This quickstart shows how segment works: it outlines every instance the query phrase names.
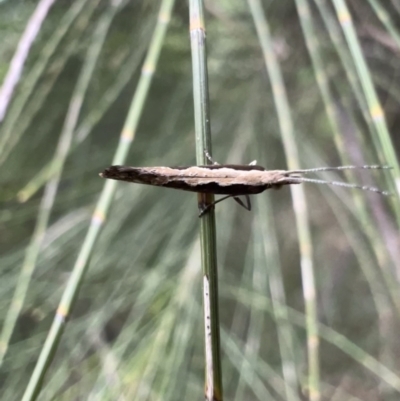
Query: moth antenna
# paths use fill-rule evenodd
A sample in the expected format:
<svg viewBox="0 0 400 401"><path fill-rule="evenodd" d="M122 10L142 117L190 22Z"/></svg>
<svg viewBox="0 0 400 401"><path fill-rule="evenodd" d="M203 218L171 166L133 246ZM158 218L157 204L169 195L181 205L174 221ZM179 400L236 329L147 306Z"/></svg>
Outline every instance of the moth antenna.
<svg viewBox="0 0 400 401"><path fill-rule="evenodd" d="M388 169L392 169L393 167L386 165L368 165L360 166L348 165L348 166L326 167L313 168L309 169L296 170L292 170L288 171L289 174L310 173L316 172L333 171L351 170L360 169L373 169L377 170Z"/></svg>
<svg viewBox="0 0 400 401"><path fill-rule="evenodd" d="M305 182L320 184L323 184L339 186L348 188L365 190L381 194L381 195L388 196L392 195L392 193L388 191L383 191L375 187L361 185L348 183L337 181L329 181L325 180L308 178L304 177L290 177L290 180L292 180L296 181L300 183Z"/></svg>

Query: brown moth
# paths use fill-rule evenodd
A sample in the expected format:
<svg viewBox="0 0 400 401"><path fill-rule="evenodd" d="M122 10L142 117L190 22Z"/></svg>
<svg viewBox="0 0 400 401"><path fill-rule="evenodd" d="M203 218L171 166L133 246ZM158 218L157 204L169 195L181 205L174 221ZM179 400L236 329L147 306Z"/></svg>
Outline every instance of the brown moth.
<svg viewBox="0 0 400 401"><path fill-rule="evenodd" d="M309 173L357 169L390 169L390 166L369 165L365 166L351 166L325 167L301 170L267 170L254 162L248 165L222 165L214 163L210 165L182 167L145 167L111 166L100 173L100 177L111 179L142 184L172 188L199 193L208 193L226 196L207 206L201 210L200 216L204 214L208 209L223 200L231 197L247 210L251 210L249 195L258 194L270 188L279 188L284 185L299 184L305 182L334 185L371 191L385 195L391 195L386 191L382 191L374 187L367 186L337 181L327 181L303 176ZM246 196L246 205L240 200L239 196ZM210 156L206 153L207 158L211 160Z"/></svg>

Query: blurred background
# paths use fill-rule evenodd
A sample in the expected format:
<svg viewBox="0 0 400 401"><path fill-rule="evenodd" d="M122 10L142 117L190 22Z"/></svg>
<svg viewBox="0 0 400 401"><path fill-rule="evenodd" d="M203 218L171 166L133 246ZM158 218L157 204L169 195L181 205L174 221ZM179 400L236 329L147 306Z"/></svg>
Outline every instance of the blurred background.
<svg viewBox="0 0 400 401"><path fill-rule="evenodd" d="M0 152L0 321L0 399L19 400L25 391L67 285L80 266L80 258L85 253L87 270L70 297L76 301L42 384L39 400L201 400L204 396L204 346L198 211L195 194L160 188L120 183L111 188L97 174L113 163L124 125L135 101L138 109L134 138L123 164L135 166L171 166L196 164L188 2L84 0L63 1L3 0L0 4ZM224 397L231 400L317 400L308 390L314 381L323 400L398 400L400 396L400 290L399 203L393 178L398 175L400 80L400 3L396 0L355 0L344 3L338 0L250 1L205 1L213 157L220 163L248 164L255 159L267 169L309 168L347 164L391 164L394 172L366 170L356 174L323 174L317 178L355 182L395 192L393 197L313 183L269 191L252 198L253 209L250 213L229 199L216 207ZM157 38L160 56L154 63L154 76L142 68L148 50L154 43L154 33L163 24L167 33ZM93 212L104 195L111 205L102 226ZM157 17L161 6L173 6L170 20ZM147 78L149 90L142 98L136 92ZM310 333L319 333L320 349L306 346L318 342Z"/></svg>

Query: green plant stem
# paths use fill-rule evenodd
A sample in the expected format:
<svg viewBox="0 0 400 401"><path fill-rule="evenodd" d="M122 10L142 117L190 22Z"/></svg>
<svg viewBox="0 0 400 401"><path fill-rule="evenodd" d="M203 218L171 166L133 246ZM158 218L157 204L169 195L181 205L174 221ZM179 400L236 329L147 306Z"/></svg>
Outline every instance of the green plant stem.
<svg viewBox="0 0 400 401"><path fill-rule="evenodd" d="M333 4L335 8L337 15L354 61L355 67L360 78L362 88L369 107L370 116L372 123L376 129L377 135L372 135L372 139L376 145L377 150L381 160L393 167L393 177L396 184L397 191L400 195L400 168L388 130L385 117L378 97L374 88L367 64L361 50L359 42L357 38L351 16L346 4L343 0L333 0ZM395 211L398 223L400 226L400 206L397 198L392 204Z"/></svg>
<svg viewBox="0 0 400 401"><path fill-rule="evenodd" d="M321 337L326 341L335 346L342 352L348 355L362 366L367 369L392 387L398 392L400 392L400 379L399 375L377 359L367 353L355 343L340 333L321 323L318 323L319 332ZM251 293L247 290L234 288L228 290L235 301L240 300L244 305L248 305L250 299L253 305L271 314L276 312L276 308L281 308L282 310L278 311L282 317L287 316L291 324L307 328L307 318L302 313L295 310L284 305L272 305L272 303L265 295Z"/></svg>
<svg viewBox="0 0 400 401"><path fill-rule="evenodd" d="M82 0L74 2L65 14L53 34L41 51L40 57L31 69L27 71L27 75L21 84L21 88L16 95L15 101L11 104L3 123L1 127L0 146L0 165L7 160L9 155L28 128L37 112L41 109L49 92L53 87L54 83L65 66L67 59L76 49L80 40L82 40L82 33L89 23L93 14L98 6L99 0L91 1ZM74 29L75 37L65 48L61 56L58 56L49 66L49 62L53 56L70 29ZM45 75L46 67L48 67L47 72L51 71L42 84L40 81ZM40 92L37 87L41 88Z"/></svg>
<svg viewBox="0 0 400 401"><path fill-rule="evenodd" d="M71 151L75 150L88 136L98 122L104 115L124 88L141 61L145 52L144 43L141 42L129 58L125 66L122 66L114 83L104 94L96 105L77 127L75 133L71 147ZM54 169L53 160L51 160L18 192L17 197L20 202L25 202L38 192L49 178L54 174Z"/></svg>
<svg viewBox="0 0 400 401"><path fill-rule="evenodd" d="M218 305L218 288L215 217L214 211L210 210L200 219L200 235L203 276L203 290L205 337L206 374L205 393L206 401L223 400L221 363L220 352L219 316ZM201 0L190 0L190 31L192 58L194 108L197 164L208 164L203 150L207 149L211 155L210 114L209 107L207 66L206 53L206 44L203 3ZM214 201L214 196L209 194L198 194L199 209Z"/></svg>
<svg viewBox="0 0 400 401"><path fill-rule="evenodd" d="M57 147L51 163L53 168L52 175L48 179L39 209L38 217L32 238L26 252L24 260L10 307L5 320L1 336L0 367L7 351L9 342L23 305L40 252L42 243L53 207L62 173L66 160L70 150L73 132L75 128L83 102L84 97L89 84L108 28L100 24L96 31L97 35L94 35L92 45L87 53L86 60L72 96L67 114Z"/></svg>
<svg viewBox="0 0 400 401"><path fill-rule="evenodd" d="M64 292L48 335L27 388L23 397L23 401L35 400L40 392L42 381L49 365L56 351L66 320L72 309L85 273L88 267L88 263L95 244L108 212L116 186L116 181L106 180L104 187L92 217L91 223L76 261L66 288ZM162 45L174 0L164 0L161 5L157 24L142 70L142 74L120 137L120 141L113 160L113 164L123 164L135 135L136 128L145 102ZM121 1L110 1L111 7L119 8Z"/></svg>
<svg viewBox="0 0 400 401"><path fill-rule="evenodd" d="M19 43L16 51L10 63L8 71L0 88L0 123L2 122L6 113L7 109L17 85L21 78L23 69L33 43L37 37L44 21L54 3L54 0L40 0L34 12L28 22Z"/></svg>
<svg viewBox="0 0 400 401"><path fill-rule="evenodd" d="M302 186L291 186L292 201L296 220L296 226L300 251L300 262L307 320L307 343L308 365L308 385L309 397L311 401L316 401L320 400L319 379L319 344L317 318L316 293L312 254L312 246L305 195ZM281 71L273 49L269 27L259 0L248 0L259 39L264 55L265 62L272 87L275 106L277 111L286 159L289 169L298 169L300 165L291 114Z"/></svg>

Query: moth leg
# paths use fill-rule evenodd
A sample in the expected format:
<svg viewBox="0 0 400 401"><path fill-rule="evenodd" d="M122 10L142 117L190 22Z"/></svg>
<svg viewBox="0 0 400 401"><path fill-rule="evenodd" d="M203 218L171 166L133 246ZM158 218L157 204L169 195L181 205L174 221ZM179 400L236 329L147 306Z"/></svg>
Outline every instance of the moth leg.
<svg viewBox="0 0 400 401"><path fill-rule="evenodd" d="M236 202L244 208L249 211L251 211L251 203L250 198L247 194L246 196L245 194L246 204L238 197L233 195L228 195L224 197L217 200L210 204L209 204L200 211L199 216L200 217L201 217L208 211L218 203L222 202L224 200L232 197Z"/></svg>
<svg viewBox="0 0 400 401"><path fill-rule="evenodd" d="M199 217L201 217L213 207L218 203L219 203L224 200L230 198L234 196L232 195L228 195L224 197L217 200L210 204L209 204L201 209L199 213Z"/></svg>
<svg viewBox="0 0 400 401"><path fill-rule="evenodd" d="M209 162L215 165L219 165L219 163L215 162L212 158L211 156L206 149L204 149L204 153L206 157ZM255 165L257 164L257 160L253 160L253 161L248 164L250 165ZM249 204L249 201L248 202Z"/></svg>
<svg viewBox="0 0 400 401"><path fill-rule="evenodd" d="M214 161L211 156L205 148L204 153L206 157L209 162L215 165L217 165L220 163L214 162Z"/></svg>
<svg viewBox="0 0 400 401"><path fill-rule="evenodd" d="M249 211L251 211L251 203L249 195L245 195L246 203L246 204L238 197L237 196L233 196L233 199L240 205L244 208Z"/></svg>

